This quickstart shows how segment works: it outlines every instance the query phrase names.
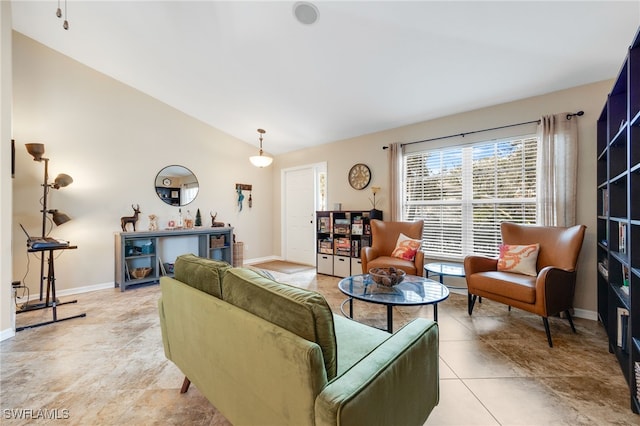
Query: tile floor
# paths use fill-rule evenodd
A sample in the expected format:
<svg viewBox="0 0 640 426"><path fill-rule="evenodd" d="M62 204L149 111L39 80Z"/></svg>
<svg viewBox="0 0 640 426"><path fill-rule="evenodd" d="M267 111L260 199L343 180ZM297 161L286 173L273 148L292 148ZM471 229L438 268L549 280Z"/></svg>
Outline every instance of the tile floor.
<svg viewBox="0 0 640 426"><path fill-rule="evenodd" d="M61 420L14 418L18 416L54 416L70 425L143 425L162 424L229 425L226 419L192 386L186 395L178 394L183 377L179 370L164 358L156 306L160 287L151 285L121 292L117 289L103 290L62 298L63 302L77 297L78 303L58 307L59 317L86 311L87 317L21 331L14 337L0 343L0 424L54 424ZM627 386L614 356L608 352L603 328L592 320L575 319L578 334L573 334L565 321L558 318L550 319L555 348L548 348L541 318L485 300L468 317L465 294L454 294L439 306L440 346L440 401L425 425L640 425L640 417L630 412ZM278 280L322 292L336 313L344 297L336 288L337 278L318 275L311 270L294 274L273 273ZM359 321L382 327L386 322L384 307L355 301L354 310ZM432 317L432 307L412 307L397 310L394 316L394 330L416 316ZM51 319L50 310L18 314L18 326Z"/></svg>

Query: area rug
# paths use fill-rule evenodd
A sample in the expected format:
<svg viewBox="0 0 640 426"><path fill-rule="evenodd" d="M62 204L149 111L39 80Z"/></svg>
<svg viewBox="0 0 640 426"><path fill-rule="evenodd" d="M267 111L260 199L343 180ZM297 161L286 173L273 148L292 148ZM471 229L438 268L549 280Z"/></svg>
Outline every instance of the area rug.
<svg viewBox="0 0 640 426"><path fill-rule="evenodd" d="M291 262L276 260L275 261L271 261L255 264L250 265L251 267L256 268L288 274L291 274L315 268L314 266L310 265L300 264Z"/></svg>

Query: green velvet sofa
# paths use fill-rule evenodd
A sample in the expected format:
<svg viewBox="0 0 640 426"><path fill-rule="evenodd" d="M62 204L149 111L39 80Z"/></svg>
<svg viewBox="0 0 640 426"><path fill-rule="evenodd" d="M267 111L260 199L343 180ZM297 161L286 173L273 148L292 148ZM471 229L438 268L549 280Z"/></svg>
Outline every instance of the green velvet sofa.
<svg viewBox="0 0 640 426"><path fill-rule="evenodd" d="M161 277L161 297L158 303L165 354L186 376L181 392L186 392L191 382L233 425L368 425L422 425L439 400L438 325L433 321L419 318L414 320L393 334L333 314L325 299L318 293L274 281L267 274L248 268L231 268L228 264L184 254L175 261L175 278Z"/></svg>

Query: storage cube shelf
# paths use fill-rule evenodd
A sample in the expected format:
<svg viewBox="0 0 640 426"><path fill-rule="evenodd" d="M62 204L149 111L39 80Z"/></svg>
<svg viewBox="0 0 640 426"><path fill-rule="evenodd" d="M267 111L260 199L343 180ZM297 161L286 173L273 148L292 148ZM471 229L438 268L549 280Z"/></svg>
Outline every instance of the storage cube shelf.
<svg viewBox="0 0 640 426"><path fill-rule="evenodd" d="M360 249L371 245L371 234L369 220L371 214L367 211L316 211L317 272L323 274L344 277L361 273Z"/></svg>
<svg viewBox="0 0 640 426"><path fill-rule="evenodd" d="M636 413L640 412L640 305L640 182L640 30L636 35L618 76L597 123L597 185L598 197L597 204L598 309L599 318L607 332L610 352L615 354L630 388L630 408Z"/></svg>
<svg viewBox="0 0 640 426"><path fill-rule="evenodd" d="M159 253L159 248L164 245L170 245L176 237L197 238L197 256L226 261L231 264L233 253L232 243L233 239L233 227L219 227L217 228L205 228L183 229L160 231L121 232L115 234L115 272L114 285L123 291L130 286L158 282L160 277L164 275L173 276L173 263L175 259L168 259L163 257L163 253Z"/></svg>

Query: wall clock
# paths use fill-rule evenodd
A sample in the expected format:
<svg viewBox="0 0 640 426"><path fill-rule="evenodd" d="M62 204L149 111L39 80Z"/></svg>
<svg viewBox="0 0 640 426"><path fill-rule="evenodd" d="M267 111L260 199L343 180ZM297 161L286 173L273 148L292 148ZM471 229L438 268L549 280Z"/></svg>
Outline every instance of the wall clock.
<svg viewBox="0 0 640 426"><path fill-rule="evenodd" d="M171 179L167 178L164 178L162 182L163 182L163 185L168 187L169 186L171 185Z"/></svg>
<svg viewBox="0 0 640 426"><path fill-rule="evenodd" d="M361 190L367 187L370 182L371 178L371 173L369 168L366 164L358 163L351 167L348 175L348 179L349 183L353 188L357 190Z"/></svg>

